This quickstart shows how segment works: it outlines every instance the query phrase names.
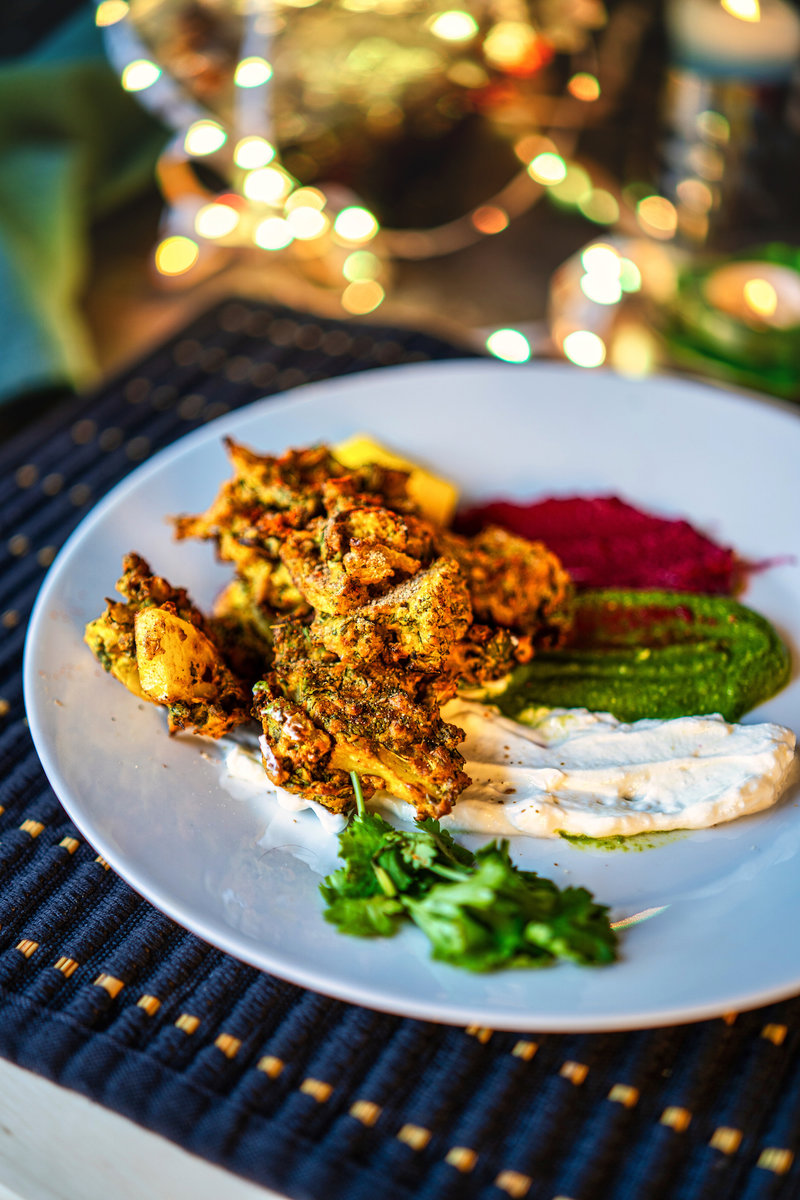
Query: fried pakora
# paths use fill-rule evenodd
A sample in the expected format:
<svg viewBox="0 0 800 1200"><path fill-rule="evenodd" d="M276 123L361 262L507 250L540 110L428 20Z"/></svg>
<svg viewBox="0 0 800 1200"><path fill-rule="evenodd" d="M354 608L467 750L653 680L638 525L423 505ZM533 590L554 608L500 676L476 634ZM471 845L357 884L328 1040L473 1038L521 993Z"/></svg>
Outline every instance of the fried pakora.
<svg viewBox="0 0 800 1200"><path fill-rule="evenodd" d="M144 559L133 553L123 559L123 573L116 586L124 601L107 600L105 613L87 625L84 639L102 666L138 697L166 707L170 734L187 729L216 739L249 719L251 704L246 684L233 673L222 654L214 627L192 603L184 588L174 588L166 579L153 574Z"/></svg>
<svg viewBox="0 0 800 1200"><path fill-rule="evenodd" d="M255 710L265 731L261 743L266 773L276 785L316 800L336 812L349 807L354 797L350 771L357 771L367 797L380 787L414 805L418 816L440 816L449 812L457 796L469 782L457 747L464 734L441 718L438 704L425 694L424 675L390 670L371 675L351 668L313 642L306 627L290 622L276 631L276 653L273 673L254 688Z"/></svg>
<svg viewBox="0 0 800 1200"><path fill-rule="evenodd" d="M440 706L461 687L482 687L503 677L538 648L560 645L571 622L572 583L556 557L543 547L493 526L470 538L457 535L432 518L433 511L452 511L451 484L432 492L437 504L422 511L408 493L408 471L372 462L342 463L325 445L289 451L280 456L261 455L229 439L225 442L234 472L205 513L175 519L176 537L212 540L220 559L233 565L234 577L216 600L213 618L204 618L181 589L173 589L135 556L128 556L119 586L126 603L108 602L107 613L87 627L86 639L101 662L136 694L168 707L170 730L189 727L216 737L248 718L246 679L253 688L252 714L261 722L263 765L273 783L340 812L353 803L351 772L358 772L366 796L384 788L412 805L419 816L443 816L469 782L458 746L464 734L441 718Z"/></svg>

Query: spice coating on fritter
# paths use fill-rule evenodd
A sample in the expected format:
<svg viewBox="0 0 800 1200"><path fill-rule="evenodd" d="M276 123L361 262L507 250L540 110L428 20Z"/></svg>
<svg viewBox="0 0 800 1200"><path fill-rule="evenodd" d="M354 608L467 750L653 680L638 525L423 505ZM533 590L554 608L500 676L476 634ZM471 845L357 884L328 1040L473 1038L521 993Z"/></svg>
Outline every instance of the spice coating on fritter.
<svg viewBox="0 0 800 1200"><path fill-rule="evenodd" d="M123 573L116 586L124 601L107 600L105 613L87 625L84 639L102 666L139 697L167 708L169 733L188 730L217 738L250 719L250 705L247 687L231 670L222 653L216 628L194 605L183 588L174 588L166 579L153 574L144 559L133 553L123 558Z"/></svg>
<svg viewBox="0 0 800 1200"><path fill-rule="evenodd" d="M234 472L205 513L175 519L176 537L212 540L220 559L233 565L234 577L216 600L213 617L206 621L182 593L146 573L158 615L137 618L130 605L116 605L86 631L95 652L133 691L168 706L170 728L194 727L217 736L248 715L239 676L253 683L254 715L261 721L263 764L273 783L341 812L353 802L352 772L357 772L367 795L382 787L409 802L420 816L446 814L469 781L457 746L464 735L441 718L440 707L460 686L479 687L498 679L531 656L536 646L558 645L570 623L572 594L569 578L546 548L492 527L473 538L458 536L423 514L407 495L408 472L370 462L346 468L325 445L290 450L279 456L262 455L227 438L226 446ZM189 643L188 674L199 665L209 677L187 682L177 648L183 634ZM232 708L225 720L220 712L220 687ZM126 596L136 588L134 571L122 588ZM176 664L168 680L163 663Z"/></svg>
<svg viewBox="0 0 800 1200"><path fill-rule="evenodd" d="M307 629L293 622L276 630L275 667L269 677L254 688L255 710L263 725L262 749L266 772L275 784L316 800L337 812L350 806L354 794L349 772L358 772L366 795L381 787L413 805L419 816L440 816L449 811L458 794L469 783L457 745L464 738L461 731L441 719L437 703L425 699L424 676L389 670L370 675L351 668L313 644Z"/></svg>

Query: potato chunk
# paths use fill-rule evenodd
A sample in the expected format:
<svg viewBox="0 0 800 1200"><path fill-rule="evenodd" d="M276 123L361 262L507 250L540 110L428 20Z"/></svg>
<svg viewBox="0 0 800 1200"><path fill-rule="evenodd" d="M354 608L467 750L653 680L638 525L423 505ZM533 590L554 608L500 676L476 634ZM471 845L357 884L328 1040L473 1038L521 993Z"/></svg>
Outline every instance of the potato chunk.
<svg viewBox="0 0 800 1200"><path fill-rule="evenodd" d="M206 636L196 627L165 608L149 608L135 614L135 646L140 687L147 697L161 704L213 699L217 691L218 652Z"/></svg>

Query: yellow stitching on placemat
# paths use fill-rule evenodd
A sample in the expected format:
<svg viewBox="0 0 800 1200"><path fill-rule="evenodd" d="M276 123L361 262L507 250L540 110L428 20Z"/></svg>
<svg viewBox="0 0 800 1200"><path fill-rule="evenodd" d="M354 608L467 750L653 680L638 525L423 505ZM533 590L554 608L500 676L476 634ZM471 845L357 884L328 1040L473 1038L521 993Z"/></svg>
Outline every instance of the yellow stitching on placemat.
<svg viewBox="0 0 800 1200"><path fill-rule="evenodd" d="M366 1126L371 1127L376 1123L382 1112L382 1108L373 1102L365 1100L357 1100L351 1106L349 1110L349 1114Z"/></svg>
<svg viewBox="0 0 800 1200"><path fill-rule="evenodd" d="M539 1048L538 1043L525 1040L520 1040L514 1046L511 1051L512 1055L523 1059L529 1061L534 1057Z"/></svg>
<svg viewBox="0 0 800 1200"><path fill-rule="evenodd" d="M257 1064L257 1069L268 1075L271 1078L275 1079L280 1075L284 1068L285 1064L281 1059L271 1055L266 1055L261 1058Z"/></svg>
<svg viewBox="0 0 800 1200"><path fill-rule="evenodd" d="M584 1081L588 1073L589 1068L584 1064L577 1062L568 1060L563 1063L559 1071L560 1076L569 1080L576 1086L580 1086Z"/></svg>
<svg viewBox="0 0 800 1200"><path fill-rule="evenodd" d="M102 856L98 855L94 861L100 864L105 870L109 870L110 868L109 864Z"/></svg>
<svg viewBox="0 0 800 1200"><path fill-rule="evenodd" d="M405 1124L396 1135L396 1138L416 1151L421 1151L427 1146L432 1136L430 1130L413 1124Z"/></svg>
<svg viewBox="0 0 800 1200"><path fill-rule="evenodd" d="M26 959L29 959L38 948L39 944L38 942L28 939L23 939L17 944L16 949L24 955Z"/></svg>
<svg viewBox="0 0 800 1200"><path fill-rule="evenodd" d="M791 1167L794 1160L794 1153L789 1149L773 1147L768 1147L762 1151L757 1162L757 1166L781 1175L786 1174Z"/></svg>
<svg viewBox="0 0 800 1200"><path fill-rule="evenodd" d="M0 717L5 717L10 710L10 702L5 698L0 698ZM0 811L5 811L4 809L0 809Z"/></svg>
<svg viewBox="0 0 800 1200"><path fill-rule="evenodd" d="M103 988L113 1000L124 987L124 982L120 979L104 973L100 973L93 985Z"/></svg>
<svg viewBox="0 0 800 1200"><path fill-rule="evenodd" d="M632 1108L638 1103L640 1096L639 1090L631 1086L623 1084L614 1084L608 1094L608 1100L619 1103L628 1108Z"/></svg>
<svg viewBox="0 0 800 1200"><path fill-rule="evenodd" d="M241 1046L241 1040L231 1035L223 1033L217 1037L214 1044L229 1059L234 1058Z"/></svg>
<svg viewBox="0 0 800 1200"><path fill-rule="evenodd" d="M692 1119L692 1115L690 1111L684 1108L675 1106L668 1106L663 1112L660 1118L660 1123L671 1128L677 1132L684 1132L689 1126Z"/></svg>
<svg viewBox="0 0 800 1200"><path fill-rule="evenodd" d="M154 1016L161 1006L161 1001L156 997L150 994L143 994L137 1002L137 1006L145 1010L149 1016Z"/></svg>
<svg viewBox="0 0 800 1200"><path fill-rule="evenodd" d="M472 1171L478 1159L477 1153L472 1148L461 1146L455 1146L450 1149L445 1157L445 1161L462 1173L468 1173Z"/></svg>
<svg viewBox="0 0 800 1200"><path fill-rule="evenodd" d="M59 844L62 847L67 849L70 854L72 854L76 851L80 844L79 840L73 837L68 836L63 838Z"/></svg>
<svg viewBox="0 0 800 1200"><path fill-rule="evenodd" d="M736 1012L729 1012L722 1015L722 1019L726 1025L730 1026L734 1024L739 1014Z"/></svg>
<svg viewBox="0 0 800 1200"><path fill-rule="evenodd" d="M716 1149L727 1155L735 1154L742 1141L742 1133L740 1130L730 1127L721 1126L716 1129L712 1135L709 1144L712 1148Z"/></svg>
<svg viewBox="0 0 800 1200"><path fill-rule="evenodd" d="M307 1077L301 1084L299 1089L302 1093L310 1095L319 1103L323 1103L327 1101L333 1090L332 1085L324 1081L316 1079L312 1077Z"/></svg>
<svg viewBox="0 0 800 1200"><path fill-rule="evenodd" d="M494 1031L489 1028L476 1025L471 1025L465 1028L466 1034L476 1038L482 1044L486 1044L491 1038Z"/></svg>
<svg viewBox="0 0 800 1200"><path fill-rule="evenodd" d="M28 833L34 839L39 836L46 826L41 822L29 819L21 823L20 830Z"/></svg>
<svg viewBox="0 0 800 1200"><path fill-rule="evenodd" d="M519 1172L511 1170L504 1170L499 1173L494 1182L496 1187L504 1191L515 1200L522 1200L527 1194L532 1184L532 1178Z"/></svg>
<svg viewBox="0 0 800 1200"><path fill-rule="evenodd" d="M787 1026L778 1024L766 1024L761 1032L761 1037L771 1042L776 1046L781 1046L787 1035L788 1030Z"/></svg>
<svg viewBox="0 0 800 1200"><path fill-rule="evenodd" d="M176 1027L180 1029L188 1035L194 1034L200 1023L200 1019L196 1016L186 1013L182 1013L174 1023Z"/></svg>
<svg viewBox="0 0 800 1200"><path fill-rule="evenodd" d="M66 978L70 977L78 967L79 963L75 960L68 957L62 956L54 964L55 969L60 971Z"/></svg>

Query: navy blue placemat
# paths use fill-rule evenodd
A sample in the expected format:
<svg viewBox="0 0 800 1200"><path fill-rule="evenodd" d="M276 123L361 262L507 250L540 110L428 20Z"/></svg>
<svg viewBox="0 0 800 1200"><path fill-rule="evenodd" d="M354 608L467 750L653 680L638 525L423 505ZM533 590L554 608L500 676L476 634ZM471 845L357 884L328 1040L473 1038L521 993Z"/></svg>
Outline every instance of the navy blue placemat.
<svg viewBox="0 0 800 1200"><path fill-rule="evenodd" d="M382 364L465 356L465 351L406 330L347 325L248 302L230 301L212 311L99 393L63 404L0 451L0 629L0 1054L114 1109L195 1153L300 1200L611 1200L787 1200L800 1195L800 999L763 1010L677 1028L608 1035L535 1035L447 1027L373 1012L306 991L237 962L175 925L118 879L71 825L45 779L27 732L22 705L21 658L26 620L47 565L87 509L136 463L206 420L270 392Z"/></svg>

